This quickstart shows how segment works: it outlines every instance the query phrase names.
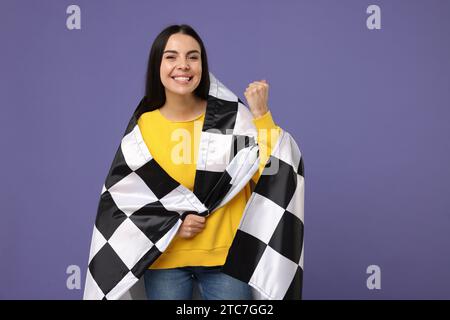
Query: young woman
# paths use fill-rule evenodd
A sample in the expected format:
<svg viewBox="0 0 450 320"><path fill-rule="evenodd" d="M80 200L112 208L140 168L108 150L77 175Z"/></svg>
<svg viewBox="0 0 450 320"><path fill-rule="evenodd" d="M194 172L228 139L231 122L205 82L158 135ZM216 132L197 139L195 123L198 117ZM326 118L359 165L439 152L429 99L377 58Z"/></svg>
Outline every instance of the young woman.
<svg viewBox="0 0 450 320"><path fill-rule="evenodd" d="M147 70L146 95L151 108L139 116L138 123L143 138L153 157L170 176L189 189L193 190L196 168L199 139L205 114L210 83L206 51L202 41L196 32L189 25L172 25L163 30L156 38L151 48ZM203 299L253 299L249 285L221 272L222 267L251 193L250 183L228 203L206 218L195 214L187 214L177 234L165 251L146 271L144 277L148 299L192 299L193 283L197 281ZM252 178L253 182L257 182L272 147L276 142L278 136L270 134L271 129L279 132L268 109L268 83L264 80L250 83L244 93L253 118L253 122L258 130L268 130L269 134L257 138L260 149L260 169ZM180 138L188 135L190 144L180 157Z"/></svg>

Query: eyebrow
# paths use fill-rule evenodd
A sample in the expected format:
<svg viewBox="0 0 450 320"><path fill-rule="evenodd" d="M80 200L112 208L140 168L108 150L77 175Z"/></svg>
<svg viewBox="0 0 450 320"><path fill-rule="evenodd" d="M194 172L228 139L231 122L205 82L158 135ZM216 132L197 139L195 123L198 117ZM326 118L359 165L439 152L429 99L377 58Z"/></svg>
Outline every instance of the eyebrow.
<svg viewBox="0 0 450 320"><path fill-rule="evenodd" d="M173 53L177 54L179 53L175 50L167 50L163 52L163 54L168 53ZM197 50L191 50L187 52L187 55L192 53L196 53L200 54L201 53Z"/></svg>

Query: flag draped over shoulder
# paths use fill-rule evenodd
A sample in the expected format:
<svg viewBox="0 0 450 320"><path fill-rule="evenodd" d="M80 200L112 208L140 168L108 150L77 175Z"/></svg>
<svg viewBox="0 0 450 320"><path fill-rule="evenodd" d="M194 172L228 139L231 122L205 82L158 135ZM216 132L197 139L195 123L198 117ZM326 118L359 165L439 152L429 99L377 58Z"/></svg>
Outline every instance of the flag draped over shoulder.
<svg viewBox="0 0 450 320"><path fill-rule="evenodd" d="M137 121L146 108L145 96L140 102L129 122L121 141L101 192L91 243L84 293L84 299L120 299L140 280L146 270L165 250L173 239L187 214L192 213L207 217L226 204L249 182L259 166L259 147L257 143L257 131L252 121L253 116L241 100L210 73L210 88L203 127L201 133L193 192L169 176L153 158L142 137ZM302 155L295 141L288 132L281 130L278 140L248 201L222 271L227 274L249 284L261 299L301 299L303 272L304 206L304 168Z"/></svg>

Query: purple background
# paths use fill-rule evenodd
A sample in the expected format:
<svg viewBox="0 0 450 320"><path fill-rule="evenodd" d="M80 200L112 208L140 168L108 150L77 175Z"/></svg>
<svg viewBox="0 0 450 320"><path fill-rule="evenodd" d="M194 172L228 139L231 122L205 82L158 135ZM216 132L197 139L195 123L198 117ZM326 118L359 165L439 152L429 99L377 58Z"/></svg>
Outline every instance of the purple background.
<svg viewBox="0 0 450 320"><path fill-rule="evenodd" d="M92 230L101 188L127 122L143 94L147 58L152 41L163 28L174 23L188 23L198 31L206 46L211 72L241 97L248 83L264 78L270 83L269 105L277 124L293 135L302 150L306 173L304 299L450 299L450 109L450 1L283 1L170 1L1 1L0 8L0 57L1 148L0 299L81 299L83 290L70 290L66 288L67 265L81 266L83 288ZM381 6L382 30L367 30L366 9L371 3ZM71 3L81 6L81 30L67 30L66 9ZM366 267L373 264L381 267L381 291L366 288Z"/></svg>

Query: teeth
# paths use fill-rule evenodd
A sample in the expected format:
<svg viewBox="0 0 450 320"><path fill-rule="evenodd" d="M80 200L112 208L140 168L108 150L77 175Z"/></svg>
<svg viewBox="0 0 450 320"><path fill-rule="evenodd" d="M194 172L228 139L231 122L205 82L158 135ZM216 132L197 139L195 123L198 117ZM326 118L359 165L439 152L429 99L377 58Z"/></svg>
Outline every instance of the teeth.
<svg viewBox="0 0 450 320"><path fill-rule="evenodd" d="M174 77L175 80L188 81L189 81L190 78L188 77Z"/></svg>

